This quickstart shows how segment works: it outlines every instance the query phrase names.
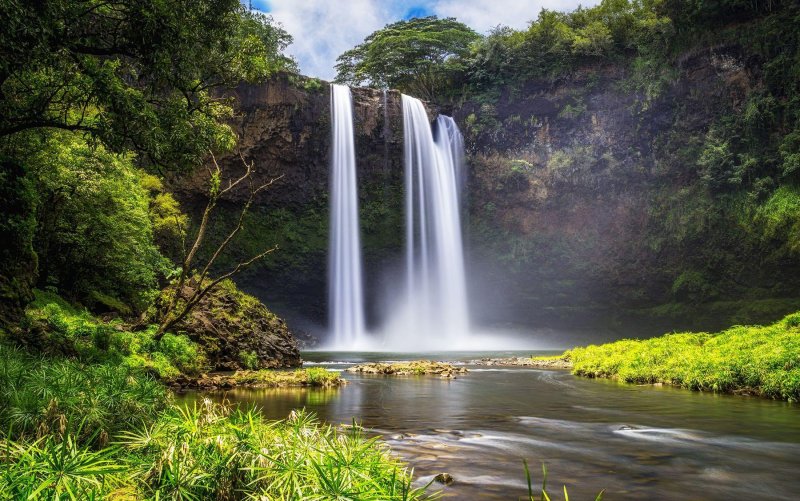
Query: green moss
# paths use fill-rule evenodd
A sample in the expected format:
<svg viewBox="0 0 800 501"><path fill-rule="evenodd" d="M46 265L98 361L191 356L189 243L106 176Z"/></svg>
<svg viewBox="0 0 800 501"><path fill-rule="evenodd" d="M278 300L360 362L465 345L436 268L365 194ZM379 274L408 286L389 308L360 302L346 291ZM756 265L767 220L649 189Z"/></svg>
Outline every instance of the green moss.
<svg viewBox="0 0 800 501"><path fill-rule="evenodd" d="M196 374L205 369L206 359L199 346L185 336L166 333L159 342L154 341L155 325L143 330L133 332L125 329L125 325L118 321L104 322L91 315L88 311L78 309L53 292L35 290L35 299L27 309L28 324L37 325L40 338L35 340L35 344L45 353L75 356L86 362L99 362L114 361L131 368L147 370L164 379L173 379L181 374Z"/></svg>
<svg viewBox="0 0 800 501"><path fill-rule="evenodd" d="M321 387L338 386L345 383L337 372L329 371L323 368L308 368L306 369L299 369L292 371L271 370L247 371L238 371L231 376L232 384L245 386L268 387L307 386Z"/></svg>
<svg viewBox="0 0 800 501"><path fill-rule="evenodd" d="M728 392L744 391L771 398L793 401L800 399L800 314L795 313L774 324L766 326L736 326L718 333L678 333L645 340L628 340L573 349L567 352L573 363L576 374L594 377L614 377L626 382L641 383L663 382L697 390Z"/></svg>

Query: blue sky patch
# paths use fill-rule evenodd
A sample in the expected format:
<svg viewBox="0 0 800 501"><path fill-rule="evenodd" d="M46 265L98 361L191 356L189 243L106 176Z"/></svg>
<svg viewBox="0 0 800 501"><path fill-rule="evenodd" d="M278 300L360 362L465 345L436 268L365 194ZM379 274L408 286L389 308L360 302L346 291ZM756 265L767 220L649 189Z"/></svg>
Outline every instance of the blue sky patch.
<svg viewBox="0 0 800 501"><path fill-rule="evenodd" d="M252 5L253 9L263 12L270 12L271 10L268 0L241 0L244 5L248 6Z"/></svg>
<svg viewBox="0 0 800 501"><path fill-rule="evenodd" d="M407 10L407 11L403 17L406 20L414 18L419 18L429 16L433 14L427 7L423 6L414 6Z"/></svg>

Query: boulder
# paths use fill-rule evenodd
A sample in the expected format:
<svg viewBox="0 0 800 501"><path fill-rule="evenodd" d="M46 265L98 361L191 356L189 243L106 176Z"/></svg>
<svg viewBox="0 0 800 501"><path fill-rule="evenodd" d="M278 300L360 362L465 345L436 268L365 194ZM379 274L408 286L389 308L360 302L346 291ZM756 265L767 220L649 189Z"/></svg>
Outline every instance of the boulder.
<svg viewBox="0 0 800 501"><path fill-rule="evenodd" d="M285 321L273 313L257 299L240 291L232 281L226 279L209 292L189 314L172 329L176 334L184 334L199 345L206 355L211 371L225 371L257 368L273 368L296 367L302 364L297 344ZM197 286L196 280L188 280L181 292L182 297L190 297ZM167 288L159 303L166 304L166 296L171 292ZM245 367L245 360L249 360L250 367Z"/></svg>

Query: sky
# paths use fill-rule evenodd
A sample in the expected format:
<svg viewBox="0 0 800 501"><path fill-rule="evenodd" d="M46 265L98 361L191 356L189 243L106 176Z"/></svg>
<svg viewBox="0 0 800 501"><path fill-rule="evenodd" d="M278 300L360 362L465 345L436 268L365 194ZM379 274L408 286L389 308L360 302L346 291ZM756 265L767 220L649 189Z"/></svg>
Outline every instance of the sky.
<svg viewBox="0 0 800 501"><path fill-rule="evenodd" d="M362 42L366 36L387 24L403 19L433 15L441 17L454 17L482 34L499 24L519 29L526 27L529 21L535 18L543 7L552 10L571 11L579 5L590 6L597 4L598 0L332 0L252 0L253 8L272 15L294 38L294 42L286 51L298 61L301 73L331 81L335 75L334 66L338 55ZM241 0L247 5L250 0Z"/></svg>

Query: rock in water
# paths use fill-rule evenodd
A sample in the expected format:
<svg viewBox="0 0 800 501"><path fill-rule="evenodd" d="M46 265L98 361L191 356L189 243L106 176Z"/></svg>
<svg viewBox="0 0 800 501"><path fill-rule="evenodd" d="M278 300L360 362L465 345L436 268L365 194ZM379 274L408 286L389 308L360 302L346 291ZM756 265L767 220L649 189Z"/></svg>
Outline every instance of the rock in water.
<svg viewBox="0 0 800 501"><path fill-rule="evenodd" d="M444 485L449 486L453 484L454 482L454 478L448 473L438 473L434 478L435 481Z"/></svg>
<svg viewBox="0 0 800 501"><path fill-rule="evenodd" d="M211 369L216 371L237 370L253 367L244 367L242 354L253 355L259 368L276 368L300 366L302 362L296 342L289 330L285 321L273 313L257 299L240 291L232 281L225 280L203 298L187 317L176 325L172 330L179 334L185 334L200 345L207 357ZM183 286L182 297L189 297L197 286L195 281L190 280Z"/></svg>

